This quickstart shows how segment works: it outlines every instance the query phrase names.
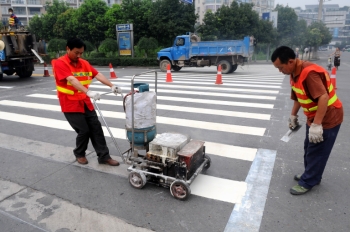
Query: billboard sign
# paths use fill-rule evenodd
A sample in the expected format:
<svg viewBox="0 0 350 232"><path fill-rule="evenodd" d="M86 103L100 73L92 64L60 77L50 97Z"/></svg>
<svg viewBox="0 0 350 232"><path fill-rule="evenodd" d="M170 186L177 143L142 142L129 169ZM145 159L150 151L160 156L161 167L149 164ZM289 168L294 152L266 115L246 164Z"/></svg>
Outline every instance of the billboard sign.
<svg viewBox="0 0 350 232"><path fill-rule="evenodd" d="M119 51L119 55L122 56L134 56L133 47L133 24L118 24L116 25L117 37Z"/></svg>
<svg viewBox="0 0 350 232"><path fill-rule="evenodd" d="M271 21L273 25L274 28L277 28L277 24L278 12L276 11L272 12L268 12L262 13L262 19L264 20Z"/></svg>

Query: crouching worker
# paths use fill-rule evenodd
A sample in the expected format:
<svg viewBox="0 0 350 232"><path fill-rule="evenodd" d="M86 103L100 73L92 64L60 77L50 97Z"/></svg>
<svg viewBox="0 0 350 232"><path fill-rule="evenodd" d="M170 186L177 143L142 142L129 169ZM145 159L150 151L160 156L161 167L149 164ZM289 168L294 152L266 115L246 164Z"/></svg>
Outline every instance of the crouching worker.
<svg viewBox="0 0 350 232"><path fill-rule="evenodd" d="M111 158L109 152L101 125L90 98L96 100L100 100L100 94L88 89L93 78L110 87L114 94L121 93L121 89L115 86L102 74L95 69L86 61L80 58L86 48L86 46L83 41L77 38L74 38L67 41L66 49L67 53L53 62L53 67L59 101L61 106L61 109L72 128L77 132L76 143L76 147L73 151L79 164L89 164L85 156L88 145L90 139L93 146L98 157L99 164L107 164L113 166L118 166L119 162Z"/></svg>

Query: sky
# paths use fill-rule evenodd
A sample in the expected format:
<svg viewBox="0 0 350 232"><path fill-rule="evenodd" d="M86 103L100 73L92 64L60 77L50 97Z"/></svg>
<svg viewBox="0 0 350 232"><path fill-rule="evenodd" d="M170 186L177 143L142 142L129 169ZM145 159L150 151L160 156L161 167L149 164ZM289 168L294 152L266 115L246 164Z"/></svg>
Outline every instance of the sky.
<svg viewBox="0 0 350 232"><path fill-rule="evenodd" d="M298 7L302 7L300 8L305 9L305 5L317 5L319 4L319 0L275 0L275 6L278 4L286 6L288 2L288 6L293 8ZM348 0L327 0L322 4L337 4L341 7L346 6L350 6L350 1Z"/></svg>

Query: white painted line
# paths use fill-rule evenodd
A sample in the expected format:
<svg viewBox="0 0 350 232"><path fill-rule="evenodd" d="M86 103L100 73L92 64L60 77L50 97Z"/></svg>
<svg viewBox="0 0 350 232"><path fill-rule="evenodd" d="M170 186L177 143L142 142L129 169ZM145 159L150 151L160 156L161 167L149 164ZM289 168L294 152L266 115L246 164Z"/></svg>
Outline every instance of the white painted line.
<svg viewBox="0 0 350 232"><path fill-rule="evenodd" d="M0 88L7 89L13 88L13 86L0 86Z"/></svg>
<svg viewBox="0 0 350 232"><path fill-rule="evenodd" d="M163 117L157 116L157 123L171 125L195 128L200 128L204 130L211 130L220 131L228 133L235 133L262 136L264 135L266 129L264 128L243 126L227 124L210 122L201 121L184 119L180 119L167 117ZM60 112L61 110L60 106L56 105L43 104L37 103L21 102L17 101L1 100L0 105L14 106L27 108L45 110L49 110L57 112ZM108 111L102 111L103 116L105 117L121 119L125 119L125 113Z"/></svg>
<svg viewBox="0 0 350 232"><path fill-rule="evenodd" d="M286 75L265 75L267 74L261 75L257 75L253 74L247 75L228 75L222 74L222 77L228 79L228 80L233 79L252 79L275 80L283 80L285 76ZM195 73L197 74L189 73L182 73L172 72L172 77L176 77L179 78L183 77L184 78L186 77L198 79L204 78L205 79L213 77L216 77L217 73L209 73L211 74L205 73ZM155 76L155 74L150 73L148 74L144 74L136 77L138 78L147 77L151 77L151 78ZM166 76L166 73L158 72L157 75L161 78ZM133 76L122 76L125 77L130 78Z"/></svg>
<svg viewBox="0 0 350 232"><path fill-rule="evenodd" d="M240 231L259 232L260 227L265 205L269 187L273 169L276 156L276 151L263 149L259 149L253 162L245 182L247 183L247 190L241 202L236 204L235 205L224 232L235 232Z"/></svg>
<svg viewBox="0 0 350 232"><path fill-rule="evenodd" d="M229 145L217 143L209 142L205 142L205 150L207 154L220 154L220 156L224 157L237 159L249 161L253 161L257 152L257 148L251 148L236 146Z"/></svg>
<svg viewBox="0 0 350 232"><path fill-rule="evenodd" d="M235 181L226 179L219 178L211 176L199 174L190 186L191 192L192 194L200 196L207 198L223 201L235 204L240 203L242 198L245 193L248 185L244 182Z"/></svg>
<svg viewBox="0 0 350 232"><path fill-rule="evenodd" d="M225 81L224 85L226 86L239 87L253 87L260 88L275 89L279 89L282 87L279 85L265 85L247 84L242 84L226 83ZM181 84L194 85L198 86L203 85L210 85L217 86L215 83L215 79L212 79L214 80L210 83L204 83L200 81L182 81L176 80L176 84Z"/></svg>
<svg viewBox="0 0 350 232"><path fill-rule="evenodd" d="M16 219L22 223L23 222L43 231L121 231L150 232L150 230L132 225L118 218L108 214L104 214L78 206L49 194L27 188L12 197L5 200L0 203L0 209L13 216L12 218ZM11 185L18 186L16 184L6 181L6 185ZM45 230L39 227L45 225Z"/></svg>
<svg viewBox="0 0 350 232"><path fill-rule="evenodd" d="M243 102L230 101L214 100L207 99L189 98L172 97L168 96L157 96L157 100L175 101L180 102L188 102L204 104L217 105L236 106L245 107L262 108L269 109L273 109L274 105L272 104L257 103ZM108 86L92 85L89 87L94 88L100 88L104 89L109 88Z"/></svg>
<svg viewBox="0 0 350 232"><path fill-rule="evenodd" d="M280 92L277 90L271 90L255 89L235 88L224 88L225 84L221 85L214 85L209 87L207 86L198 86L194 85L190 86L184 85L176 85L176 83L170 83L168 84L157 84L158 89L159 87L163 88L182 89L190 89L204 91L202 90L215 91L219 91L240 92L246 92L264 94L277 94ZM90 87L101 88L105 88L103 87L110 88L107 86L100 86L94 83L95 84L90 85ZM118 85L121 84L117 81L113 81L112 79L112 83ZM130 86L130 82L126 82L125 86ZM154 87L154 84L149 84L150 87Z"/></svg>
<svg viewBox="0 0 350 232"><path fill-rule="evenodd" d="M266 114L253 113L234 111L229 111L210 109L205 108L189 107L177 106L173 105L171 106L167 105L157 104L157 109L164 110L176 111L185 112L197 113L215 115L238 117L254 119L263 120L270 120L271 116L272 115ZM102 99L97 103L100 104L104 104L117 106L121 106L123 105L121 101L118 101ZM29 97L41 98L50 99L57 99L57 95L37 94L26 95Z"/></svg>
<svg viewBox="0 0 350 232"><path fill-rule="evenodd" d="M59 129L61 130L74 131L70 126L68 122L66 121L59 120L33 116L11 113L4 112L0 112L0 119L27 124L39 126L44 127ZM238 159L246 160L250 157L244 153L240 153L242 150L242 148L233 146L224 150L224 151L228 153L223 153L223 150L218 148L214 147L218 143L209 143L205 148L212 152L206 152L209 154L220 156L228 157L232 157ZM114 137L120 139L126 139L126 133L125 129L121 129L117 128L109 127ZM110 137L108 130L103 126L104 136ZM236 154L236 157L231 154ZM236 152L237 148L239 150Z"/></svg>

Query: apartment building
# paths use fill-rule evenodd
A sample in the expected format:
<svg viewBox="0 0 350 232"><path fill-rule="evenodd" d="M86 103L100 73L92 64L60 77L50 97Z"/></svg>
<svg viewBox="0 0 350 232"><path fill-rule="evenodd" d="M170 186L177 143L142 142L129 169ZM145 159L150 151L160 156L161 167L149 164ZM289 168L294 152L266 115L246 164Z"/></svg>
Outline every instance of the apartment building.
<svg viewBox="0 0 350 232"><path fill-rule="evenodd" d="M8 13L8 9L11 8L13 9L20 22L24 25L27 25L31 18L35 15L40 15L45 13L45 8L46 2L52 2L52 0L0 0L0 4L1 8L0 15L1 20L4 25L8 25L8 18L11 16ZM83 2L83 0L63 0L68 3L70 7L76 8L80 6ZM105 0L108 6L112 6L114 4L121 4L122 0Z"/></svg>

